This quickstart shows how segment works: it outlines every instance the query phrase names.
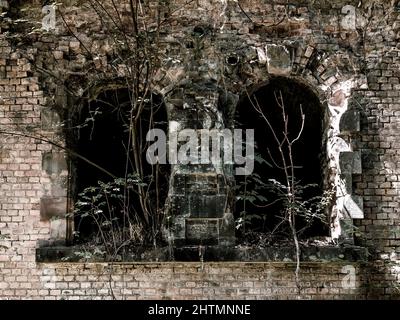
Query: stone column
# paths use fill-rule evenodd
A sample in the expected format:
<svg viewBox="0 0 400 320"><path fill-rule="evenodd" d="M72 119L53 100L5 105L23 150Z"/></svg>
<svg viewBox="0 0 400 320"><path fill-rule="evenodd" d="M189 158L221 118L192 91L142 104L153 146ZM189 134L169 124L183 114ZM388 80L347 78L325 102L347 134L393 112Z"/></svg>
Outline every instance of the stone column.
<svg viewBox="0 0 400 320"><path fill-rule="evenodd" d="M204 164L183 164L172 164L167 225L167 237L175 246L190 245L229 245L234 244L234 221L229 198L229 168L222 163L217 165L212 163ZM200 129L224 129L222 114L218 108L219 95L217 88L205 83L193 83L178 89L169 97L167 104L170 112L170 123L169 130L170 138L173 134L177 134L185 129L195 129L198 134ZM197 135L197 142L201 142L200 135ZM186 143L179 142L178 146Z"/></svg>

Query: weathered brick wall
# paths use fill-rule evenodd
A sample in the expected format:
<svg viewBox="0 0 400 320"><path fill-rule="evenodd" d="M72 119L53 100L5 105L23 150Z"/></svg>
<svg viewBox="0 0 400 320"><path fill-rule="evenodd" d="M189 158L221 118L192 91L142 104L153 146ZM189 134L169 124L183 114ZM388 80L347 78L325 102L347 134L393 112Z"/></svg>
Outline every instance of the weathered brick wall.
<svg viewBox="0 0 400 320"><path fill-rule="evenodd" d="M1 298L62 299L217 299L366 299L366 289L363 284L364 277L359 266L354 264L358 274L354 287L350 288L343 286L344 276L342 272L343 264L325 264L317 263L306 264L302 267L301 276L303 289L301 295L298 294L294 279L294 265L286 263L209 263L203 264L194 263L130 264L73 264L69 263L49 264L38 264L27 277L21 269L9 269L3 270L4 282L0 282Z"/></svg>
<svg viewBox="0 0 400 320"><path fill-rule="evenodd" d="M110 67L112 46L102 35L95 17L78 7L72 5L64 10L66 22L71 23L85 46L99 54L93 65L85 56L85 47L64 29L58 15L58 32L24 38L17 37L21 29L14 29L8 21L1 21L0 53L0 298L41 298L45 299L78 298L110 298L110 282L116 298L297 298L292 265L283 263L207 263L202 267L199 263L121 264L110 266L102 264L40 264L35 261L35 250L41 240L57 239L65 235L59 233L66 225L54 219L41 220L40 209L41 198L65 199L67 170L61 166L47 170L46 156L59 154L59 149L37 138L49 139L63 145L65 141L59 126L64 111L71 106L65 96L69 89L78 94L100 74L102 79L114 78L118 66ZM277 24L286 7L278 1L243 1L242 7L256 21L250 22L232 2L227 8L219 1L200 1L201 9L196 2L174 13L175 19L167 32L180 41L186 41L195 24L211 24L223 31L218 37L219 48L206 43L206 54L202 61L208 66L221 57L222 62L234 52L245 62L238 68L226 67L217 80L228 80L231 92L239 94L240 88L261 82L268 76L267 66L251 62L258 57L253 47L264 47L266 43L280 43L288 39L301 42L295 54L295 68L289 76L300 78L316 88L328 88L321 99L330 100L342 88L336 84L355 77L357 83L351 91L351 99L361 110L361 131L351 137L354 150L362 151L362 174L353 176L354 193L364 199L364 218L355 222L360 231L356 242L367 246L371 253L370 262L361 266L356 264L356 284L354 289L345 289L342 282L346 274L342 273L343 264L327 263L302 264L303 298L341 299L346 298L398 298L400 282L399 153L400 146L398 141L400 109L399 99L400 59L398 44L400 19L396 6L386 1L366 1L359 10L370 23L352 31L345 31L340 28L341 10L347 4L358 5L359 1L315 1L312 7L307 1L300 1L292 18L281 24ZM159 89L178 82L184 66L161 66ZM190 65L191 51L182 53L180 47L167 41L162 51ZM326 52L324 63L317 65L315 77L307 67L313 48ZM39 22L42 16L40 4L32 0L30 10L19 13ZM1 6L6 10L6 1L0 1Z"/></svg>
<svg viewBox="0 0 400 320"><path fill-rule="evenodd" d="M378 12L384 17L385 23L378 22L378 17L372 19L365 37L366 72L369 90L363 93L355 92L363 108L363 122L360 143L359 147L363 154L363 174L357 177L356 185L357 193L363 196L365 218L356 222L363 236L360 242L369 247L372 254L371 260L374 261L371 267L371 273L376 275L371 277L375 295L389 294L394 296L398 295L399 269L400 220L399 193L399 146L397 141L399 133L399 104L400 54L398 45L399 33L399 14L386 12L381 8Z"/></svg>

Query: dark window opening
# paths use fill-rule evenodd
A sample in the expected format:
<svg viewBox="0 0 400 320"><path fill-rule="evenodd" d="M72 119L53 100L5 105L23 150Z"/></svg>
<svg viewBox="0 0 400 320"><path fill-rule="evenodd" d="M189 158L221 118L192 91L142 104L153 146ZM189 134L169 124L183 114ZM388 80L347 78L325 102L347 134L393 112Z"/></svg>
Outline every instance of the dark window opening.
<svg viewBox="0 0 400 320"><path fill-rule="evenodd" d="M254 129L256 158L254 170L251 176L236 176L236 194L235 219L241 223L237 226L239 238L253 237L249 233L268 235L266 242L287 239L290 234L288 223L283 222L285 204L277 188L278 184L286 185L286 174L277 166L282 166L281 154L273 134L266 121L254 106L259 106L265 116L269 121L277 137L281 141L283 137L284 125L282 110L278 103L281 96L288 116L287 128L289 139L293 139L297 136L302 125L301 106L305 117L303 130L298 141L293 144L292 152L295 176L301 188L301 201L313 202L314 196L319 202L324 190L322 169L325 155L323 137L323 110L318 98L309 88L302 84L286 78L278 77L270 80L268 84L259 89L251 95L251 103L247 95L239 104L236 111L236 128ZM296 227L301 238L328 236L329 232L324 213L320 212L321 216L317 217L299 215L296 219ZM284 156L288 164L289 154L284 148Z"/></svg>
<svg viewBox="0 0 400 320"><path fill-rule="evenodd" d="M168 121L165 106L158 95L150 95L144 99L145 103L138 122L138 138L140 151L140 159L143 171L139 180L134 166L132 136L130 135L131 113L132 104L130 91L126 89L107 90L99 94L97 98L85 104L74 122L74 152L96 164L92 164L78 157L74 157L72 172L72 195L75 202L75 209L85 201L90 202L95 195L86 191L99 186L99 181L104 184L108 194L96 202L96 208L100 212L87 214L81 212L74 215L75 234L75 242L85 242L99 236L99 229L113 232L112 237L116 237L115 230L122 231L122 226L130 229L126 232L134 233L137 238L142 237L144 242L150 239L141 229L134 229L133 223L144 222L154 231L161 223L163 207L168 193L169 165L149 165L146 160L146 150L150 142L146 142L146 135L149 129L156 128L168 133ZM147 222L145 217L136 188L138 183L143 184L147 191L146 195L149 199L150 218ZM99 217L97 222L93 217L95 213Z"/></svg>

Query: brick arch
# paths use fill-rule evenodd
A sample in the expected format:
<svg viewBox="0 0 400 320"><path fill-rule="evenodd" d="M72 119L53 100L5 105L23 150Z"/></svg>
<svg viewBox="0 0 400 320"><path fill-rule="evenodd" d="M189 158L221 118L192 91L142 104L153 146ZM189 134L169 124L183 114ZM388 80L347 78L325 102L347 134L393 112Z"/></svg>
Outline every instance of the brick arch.
<svg viewBox="0 0 400 320"><path fill-rule="evenodd" d="M269 65L273 62L268 61L267 51L263 57L258 48L259 65L257 74L261 74L265 76L263 80L252 78L249 82L249 86L241 93L239 101L246 95L254 92L268 84L271 78L278 76L282 76L304 85L312 91L318 98L325 111L325 117L324 140L326 140L327 165L330 172L326 183L330 183L336 186L336 201L333 206L331 214L331 226L332 238L341 242L353 243L353 219L363 219L363 198L353 194L352 179L353 174L361 174L361 156L359 151L354 149L354 145L350 141L349 137L360 130L360 113L354 106L352 94L354 90L367 89L366 78L357 72L350 73L340 68L342 66L329 65L329 61L336 60L335 54L328 55L309 46L304 50L297 50L297 55L290 55L290 51L285 47L273 45L275 50L287 53L290 65L279 65L279 61L275 66ZM235 114L236 105L230 113ZM260 67L264 66L264 70Z"/></svg>
<svg viewBox="0 0 400 320"><path fill-rule="evenodd" d="M352 192L351 188L352 174L358 172L356 168L350 173L340 167L340 163L351 161L358 161L359 155L353 152L353 147L342 137L350 128L345 129L343 123L353 122L341 120L357 118L353 111L349 111L352 90L363 86L365 82L365 77L355 70L348 70L345 65L340 63L341 55L347 53L327 52L308 44L304 41L283 42L279 40L274 44L269 44L256 47L250 47L234 53L241 57L233 67L226 59L216 58L223 71L219 72L213 82L199 74L193 80L188 78L189 71L185 63L176 63L165 68L161 68L153 80L153 88L162 94L165 98L171 128L177 131L180 127L191 126L193 121L192 117L195 113L202 126L207 123L207 117L211 116L214 126L218 126L220 116L218 112L222 113L226 127L231 127L232 121L238 100L246 90L252 91L264 85L274 76L283 76L304 85L312 91L318 98L325 111L326 123L324 137L327 141L327 151L329 158L329 168L334 172L328 180L335 185L345 186L346 194L338 194L340 201L336 204L334 221L332 222L335 238L345 237L347 241L351 241L352 235L344 236L341 220L346 220L346 225L352 225L352 217L346 210L345 197L357 217L362 216L362 200L352 198ZM204 39L206 48L211 47L214 54L218 49ZM353 64L357 65L356 57L346 56ZM232 55L230 50L223 57ZM172 186L177 179L173 178L171 182ZM170 196L174 196L174 187ZM183 239L184 235L177 236ZM176 228L180 230L185 228Z"/></svg>

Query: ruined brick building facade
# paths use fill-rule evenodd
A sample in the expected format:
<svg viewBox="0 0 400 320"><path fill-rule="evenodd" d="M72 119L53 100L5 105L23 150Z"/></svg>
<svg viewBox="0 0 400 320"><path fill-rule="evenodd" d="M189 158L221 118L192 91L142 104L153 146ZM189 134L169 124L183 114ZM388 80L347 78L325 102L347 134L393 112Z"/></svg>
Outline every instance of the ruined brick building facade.
<svg viewBox="0 0 400 320"><path fill-rule="evenodd" d="M0 299L112 299L175 299L179 298L332 299L398 298L400 294L400 175L399 171L400 65L400 5L399 1L339 0L286 1L276 0L257 1L203 0L144 1L141 8L148 28L163 25L157 31L157 51L162 58L152 81L152 88L165 104L170 132L197 125L204 128L230 127L248 92L256 92L272 86L286 86L318 104L322 127L321 134L316 133L325 148L314 151L325 159L319 163L324 174L322 183L335 186L335 195L330 214L330 235L334 245L304 250L301 265L302 291L298 293L294 279L295 260L284 252L233 254L211 261L145 261L112 263L100 262L69 262L57 257L55 246L68 244L75 226L65 215L72 207L71 190L81 171L74 166L64 148L74 146L62 125L84 100L121 86L120 80L127 71L123 61L114 55L113 41L107 33L89 1L69 0L54 10L54 23L51 9L44 10L42 1L0 0L1 13L0 56ZM183 244L201 245L205 239L213 245L234 250L233 214L223 205L228 197L226 181L234 178L219 168L176 166L171 167L168 197L172 210L169 232L177 247ZM122 0L116 7L106 1L104 5L109 7L122 27L130 18L131 6ZM42 23L50 23L44 31Z"/></svg>

